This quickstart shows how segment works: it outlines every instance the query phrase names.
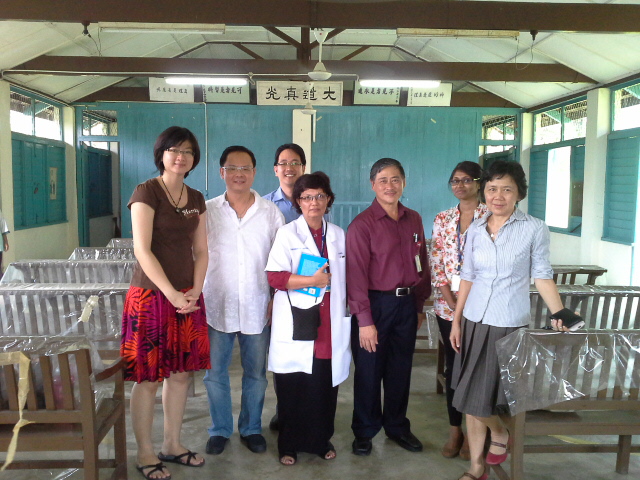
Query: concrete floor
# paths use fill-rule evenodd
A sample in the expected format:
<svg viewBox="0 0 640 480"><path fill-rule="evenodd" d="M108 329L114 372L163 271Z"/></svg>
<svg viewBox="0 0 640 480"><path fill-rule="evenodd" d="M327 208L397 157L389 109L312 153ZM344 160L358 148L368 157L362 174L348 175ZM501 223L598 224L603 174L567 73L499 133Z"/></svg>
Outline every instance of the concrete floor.
<svg viewBox="0 0 640 480"><path fill-rule="evenodd" d="M202 383L202 373L196 377L196 397L189 398L184 422L183 441L185 446L204 455L207 461L203 468L192 468L169 464L174 480L210 479L225 480L337 479L341 480L383 478L401 479L422 478L437 480L457 480L465 470L467 463L459 459L444 459L439 452L446 439L448 424L444 397L435 393L435 354L415 354L409 412L413 432L424 443L424 451L420 453L407 452L385 437L382 431L373 441L373 453L368 457L356 457L351 452L352 433L350 427L352 407L352 383L350 379L341 385L336 420L336 433L332 441L337 450L337 458L329 462L311 454L299 454L297 464L289 467L281 466L277 456L277 434L268 430L268 423L274 412L275 401L270 372L263 416L264 434L269 445L265 454L253 454L241 444L237 432L233 434L223 454L218 456L204 454L210 421L205 390ZM590 454L550 455L525 455L525 471L527 480L563 479L620 480L640 478L640 455L633 453L628 477L615 473L615 454ZM83 479L81 471L8 471L0 473L1 480ZM232 390L235 418L239 410L241 369L236 347L232 367ZM129 479L143 479L135 468L136 444L129 429L127 446L129 453ZM154 431L157 447L161 444L161 405L158 398L156 408L157 420ZM508 470L508 461L503 466ZM612 443L618 441L611 436ZM489 478L496 479L495 473Z"/></svg>

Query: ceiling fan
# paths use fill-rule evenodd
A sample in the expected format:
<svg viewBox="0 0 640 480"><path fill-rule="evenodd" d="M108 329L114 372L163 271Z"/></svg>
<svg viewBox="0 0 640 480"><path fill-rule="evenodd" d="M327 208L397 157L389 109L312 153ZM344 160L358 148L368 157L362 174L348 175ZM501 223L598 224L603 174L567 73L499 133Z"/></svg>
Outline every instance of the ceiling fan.
<svg viewBox="0 0 640 480"><path fill-rule="evenodd" d="M322 50L324 41L326 40L327 34L324 30L318 29L314 29L314 35L319 45L319 49L318 62L315 66L313 70L308 73L309 78L314 81L325 81L332 77L332 72L327 71L322 61Z"/></svg>

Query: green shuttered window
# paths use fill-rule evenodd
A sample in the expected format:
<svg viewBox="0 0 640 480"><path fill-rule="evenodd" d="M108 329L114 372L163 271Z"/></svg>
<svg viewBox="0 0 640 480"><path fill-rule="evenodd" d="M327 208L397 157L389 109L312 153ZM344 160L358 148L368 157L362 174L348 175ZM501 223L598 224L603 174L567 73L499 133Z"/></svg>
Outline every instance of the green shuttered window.
<svg viewBox="0 0 640 480"><path fill-rule="evenodd" d="M621 138L609 138L607 156L604 217L603 240L626 244L632 244L635 238L636 212L638 196L638 171L640 160L640 136Z"/></svg>

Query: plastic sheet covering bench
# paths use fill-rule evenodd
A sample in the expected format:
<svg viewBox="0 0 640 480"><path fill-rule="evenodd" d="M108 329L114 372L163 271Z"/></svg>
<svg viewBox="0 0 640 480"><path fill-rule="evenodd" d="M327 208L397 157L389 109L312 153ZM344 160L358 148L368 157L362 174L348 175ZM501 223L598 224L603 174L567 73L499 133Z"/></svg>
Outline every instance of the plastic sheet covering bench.
<svg viewBox="0 0 640 480"><path fill-rule="evenodd" d="M512 437L511 460L511 480L524 479L523 453L615 452L617 456L615 471L619 473L628 473L631 452L640 452L640 444L632 444L632 435L640 435L640 330L598 330L575 333L551 333L522 329L496 342L503 384L512 416L504 417ZM618 436L616 443L599 443L525 444L525 436L537 436L541 435ZM500 466L493 468L501 479L510 478ZM568 471L572 468L569 456L564 463Z"/></svg>
<svg viewBox="0 0 640 480"><path fill-rule="evenodd" d="M122 313L129 284L40 284L0 284L0 335L40 336L45 335L84 335L94 342L104 358L118 358L119 354Z"/></svg>
<svg viewBox="0 0 640 480"><path fill-rule="evenodd" d="M68 259L70 260L135 260L133 248L111 248L103 247L99 248L87 247L77 247Z"/></svg>
<svg viewBox="0 0 640 480"><path fill-rule="evenodd" d="M45 469L84 468L84 479L98 480L101 467L113 469L111 479L127 479L127 471L123 362L119 361L108 368L95 373L91 358L92 347L86 337L12 337L2 336L0 342L0 451L4 469ZM113 458L99 459L99 446L108 433L114 431ZM112 393L99 396L97 386L111 379L114 383ZM9 446L14 435L18 435L15 452Z"/></svg>
<svg viewBox="0 0 640 480"><path fill-rule="evenodd" d="M10 263L0 283L130 283L136 260L25 260Z"/></svg>
<svg viewBox="0 0 640 480"><path fill-rule="evenodd" d="M106 247L113 248L133 248L133 239L131 238L113 238L107 243Z"/></svg>

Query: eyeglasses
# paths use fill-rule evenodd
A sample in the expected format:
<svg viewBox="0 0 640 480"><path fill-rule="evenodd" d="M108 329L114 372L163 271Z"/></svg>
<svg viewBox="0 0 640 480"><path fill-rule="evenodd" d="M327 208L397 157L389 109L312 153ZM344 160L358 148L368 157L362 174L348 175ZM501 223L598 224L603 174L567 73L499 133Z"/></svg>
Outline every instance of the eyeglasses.
<svg viewBox="0 0 640 480"><path fill-rule="evenodd" d="M394 186L398 186L398 185L402 184L402 179L398 177L394 177L390 179L384 178L375 181L377 183L384 186L388 185L389 183Z"/></svg>
<svg viewBox="0 0 640 480"><path fill-rule="evenodd" d="M165 150L165 151L174 156L180 156L178 155L184 156L193 157L194 155L193 151L189 150L181 150L174 148L170 148Z"/></svg>
<svg viewBox="0 0 640 480"><path fill-rule="evenodd" d="M319 194L315 195L309 195L298 197L301 201L309 203L313 201L313 200L317 200L318 202L322 202L327 200L329 195L322 193Z"/></svg>
<svg viewBox="0 0 640 480"><path fill-rule="evenodd" d="M280 162L276 164L277 166L285 168L288 167L293 167L291 168L299 167L303 165L301 162Z"/></svg>
<svg viewBox="0 0 640 480"><path fill-rule="evenodd" d="M454 179L450 180L449 184L452 186L457 186L462 183L465 186L467 186L474 182L478 181L480 179L478 178L474 179L470 178L466 177L468 178L460 179Z"/></svg>
<svg viewBox="0 0 640 480"><path fill-rule="evenodd" d="M237 166L232 165L228 166L222 167L227 173L248 173L252 171L255 167L243 166Z"/></svg>

